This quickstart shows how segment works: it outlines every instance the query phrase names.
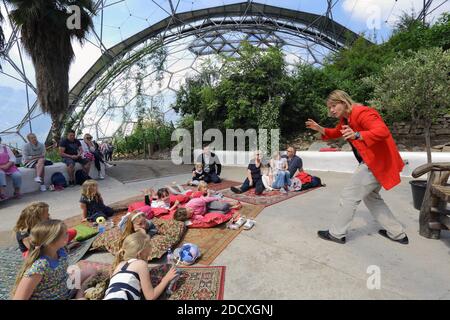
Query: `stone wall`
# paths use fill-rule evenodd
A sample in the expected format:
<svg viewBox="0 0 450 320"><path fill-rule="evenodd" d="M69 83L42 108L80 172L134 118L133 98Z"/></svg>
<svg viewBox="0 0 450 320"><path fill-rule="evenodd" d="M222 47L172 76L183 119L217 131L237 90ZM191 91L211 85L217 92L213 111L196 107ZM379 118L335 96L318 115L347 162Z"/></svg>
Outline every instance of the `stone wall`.
<svg viewBox="0 0 450 320"><path fill-rule="evenodd" d="M416 125L412 125L404 122L399 122L401 123L396 123L392 126L390 128L395 140L399 143L401 143L409 146L414 145L421 146L425 144L424 134L424 130L423 126ZM431 130L431 141L432 145L441 144L445 143L450 142L450 113L438 119L436 123L432 125Z"/></svg>

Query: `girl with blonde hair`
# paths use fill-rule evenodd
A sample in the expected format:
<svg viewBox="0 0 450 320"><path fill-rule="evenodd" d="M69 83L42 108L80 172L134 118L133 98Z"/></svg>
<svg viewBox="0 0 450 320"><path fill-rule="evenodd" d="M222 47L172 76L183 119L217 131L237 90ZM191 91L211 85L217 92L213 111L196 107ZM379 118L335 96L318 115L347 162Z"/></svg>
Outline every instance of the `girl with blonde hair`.
<svg viewBox="0 0 450 320"><path fill-rule="evenodd" d="M106 219L114 214L113 209L109 207L104 204L103 199L99 191L98 187L98 183L94 180L88 180L83 183L81 190L80 207L82 210L83 221L89 220L87 221L95 222L97 218L102 217Z"/></svg>
<svg viewBox="0 0 450 320"><path fill-rule="evenodd" d="M119 247L121 247L125 239L130 235L136 232L140 232L148 235L151 237L158 233L156 226L148 219L146 217L145 213L136 209L135 211L129 213L122 218L118 225L122 232L122 235L119 243Z"/></svg>
<svg viewBox="0 0 450 320"><path fill-rule="evenodd" d="M164 291L169 284L177 275L176 269L172 267L157 286L153 288L151 281L147 260L151 250L150 243L150 239L148 235L141 232L135 232L124 239L121 249L116 257L111 278L108 289L106 290L104 300L141 300L139 299L153 300L157 299Z"/></svg>
<svg viewBox="0 0 450 320"><path fill-rule="evenodd" d="M67 270L69 266L68 255L64 248L67 243L68 238L66 225L61 220L48 220L38 223L31 231L30 252L22 267L18 273L12 294L14 300L65 300L73 298L83 298L84 286L86 280L95 274L94 269L81 268L80 280L81 286L80 290L69 288L69 276Z"/></svg>
<svg viewBox="0 0 450 320"><path fill-rule="evenodd" d="M44 202L34 202L29 205L23 209L19 217L13 230L16 234L16 239L23 257L26 258L28 254L31 245L30 243L31 239L30 234L32 228L40 222L43 221L49 220L50 217L49 212L49 205ZM77 233L75 229L67 229L68 237L69 237L68 242L71 242L75 237Z"/></svg>

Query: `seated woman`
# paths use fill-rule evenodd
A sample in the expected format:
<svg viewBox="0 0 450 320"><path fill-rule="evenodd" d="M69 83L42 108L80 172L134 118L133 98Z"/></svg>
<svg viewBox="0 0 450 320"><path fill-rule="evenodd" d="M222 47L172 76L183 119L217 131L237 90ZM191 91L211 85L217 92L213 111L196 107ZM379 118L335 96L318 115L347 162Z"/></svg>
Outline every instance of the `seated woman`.
<svg viewBox="0 0 450 320"><path fill-rule="evenodd" d="M290 178L290 172L289 174L287 159L285 158L281 158L279 152L274 152L272 159L270 161L270 165L274 179L272 186L273 189L280 189L280 193L286 193L288 190L291 183Z"/></svg>
<svg viewBox="0 0 450 320"><path fill-rule="evenodd" d="M7 198L5 191L7 185L6 182L6 177L9 176L12 178L14 189L14 198L21 198L20 190L22 182L22 176L15 164L16 162L16 157L8 146L1 144L2 140L0 136L0 202L6 200Z"/></svg>
<svg viewBox="0 0 450 320"><path fill-rule="evenodd" d="M231 191L238 194L243 193L247 191L251 188L255 188L255 194L258 195L262 194L265 188L262 179L261 171L262 161L262 154L259 150L254 153L254 159L250 161L247 170L247 177L243 183L240 188L232 186Z"/></svg>
<svg viewBox="0 0 450 320"><path fill-rule="evenodd" d="M84 158L86 158L92 161L93 159L96 168L98 172L98 179L102 180L105 178L102 174L101 169L101 163L104 163L106 165L103 159L103 156L99 150L97 145L90 134L85 134L83 138L84 139L80 141L82 149L84 153Z"/></svg>
<svg viewBox="0 0 450 320"><path fill-rule="evenodd" d="M45 165L46 161L45 157L46 151L45 147L42 143L38 142L36 135L30 132L27 136L29 142L23 146L22 151L22 163L25 168L34 168L36 171L36 176L34 180L35 181L40 184L40 189L43 193L47 190L44 182L45 170Z"/></svg>

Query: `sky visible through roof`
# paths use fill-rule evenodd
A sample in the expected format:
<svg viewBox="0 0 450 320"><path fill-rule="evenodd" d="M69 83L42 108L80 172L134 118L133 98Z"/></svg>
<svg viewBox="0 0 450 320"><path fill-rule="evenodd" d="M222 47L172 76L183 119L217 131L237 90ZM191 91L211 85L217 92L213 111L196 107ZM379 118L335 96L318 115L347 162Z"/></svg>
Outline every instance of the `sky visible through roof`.
<svg viewBox="0 0 450 320"><path fill-rule="evenodd" d="M334 20L357 33L363 33L370 39L379 43L385 41L391 33L392 29L402 12L421 11L423 4L423 0L333 0L334 6L332 11ZM101 14L94 17L95 29L98 35L102 37L102 42L105 47L109 48L170 15L172 9L169 0L106 0L103 15L103 28L101 32ZM15 79L20 79L18 73L8 64L2 61L3 73L0 73L0 132L19 123L27 112L27 96L24 83ZM90 33L89 40L82 47L77 42L73 42L76 57L70 71L70 87L72 88L101 55L98 40ZM327 0L256 0L253 2L323 15L326 11ZM243 0L236 1L230 0L171 0L176 12L183 12L235 3L242 3ZM14 46L9 53L10 58L21 68L20 49L23 57L23 68L27 77L33 84L35 83L33 67L30 60L21 48ZM40 116L32 121L33 129L42 139L48 132L50 122L48 116ZM433 23L442 13L450 10L450 1L436 0L431 8L441 5L427 17L427 21ZM12 31L7 18L3 26L7 40ZM5 135L2 139L14 143L21 143L14 135ZM34 93L28 89L28 99L31 105L35 99ZM5 17L6 12L3 2L0 9ZM22 132L25 136L29 129L27 125Z"/></svg>

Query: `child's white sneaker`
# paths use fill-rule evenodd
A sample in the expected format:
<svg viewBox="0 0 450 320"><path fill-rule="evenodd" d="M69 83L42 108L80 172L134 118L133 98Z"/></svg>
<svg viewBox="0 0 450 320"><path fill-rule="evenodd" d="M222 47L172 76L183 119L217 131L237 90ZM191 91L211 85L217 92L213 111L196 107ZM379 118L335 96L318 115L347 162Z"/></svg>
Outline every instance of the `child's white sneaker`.
<svg viewBox="0 0 450 320"><path fill-rule="evenodd" d="M47 191L47 189L45 185L43 183L40 187L40 191L43 192Z"/></svg>

